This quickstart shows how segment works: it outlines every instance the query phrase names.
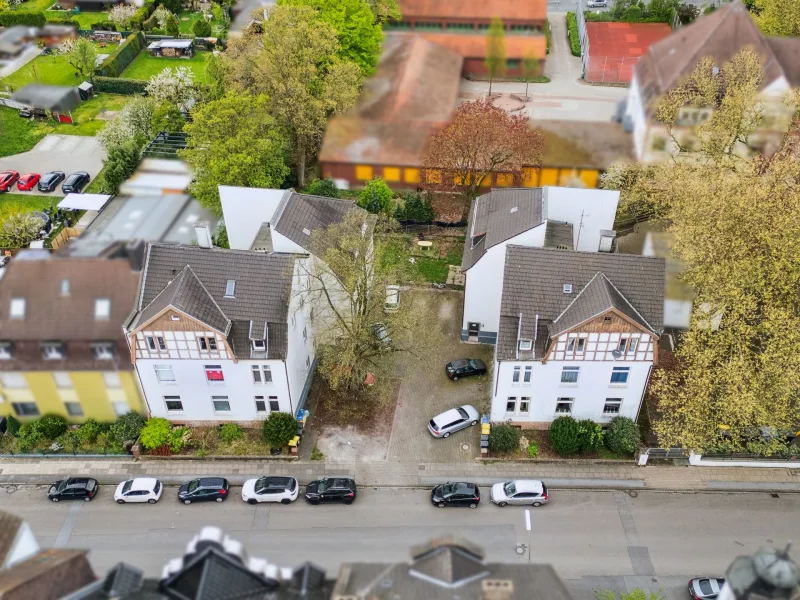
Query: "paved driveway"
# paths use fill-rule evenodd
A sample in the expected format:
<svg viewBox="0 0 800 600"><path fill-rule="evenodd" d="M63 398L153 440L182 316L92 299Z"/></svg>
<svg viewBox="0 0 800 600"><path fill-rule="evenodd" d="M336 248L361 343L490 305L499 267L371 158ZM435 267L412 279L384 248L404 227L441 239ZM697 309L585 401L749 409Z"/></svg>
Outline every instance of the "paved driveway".
<svg viewBox="0 0 800 600"><path fill-rule="evenodd" d="M63 171L67 176L71 173L77 171L87 171L93 180L103 167L103 160L106 154L95 137L50 134L46 136L30 151L6 157L0 158L0 171L11 169L21 173L34 172L43 174L49 171ZM59 196L63 195L59 187L55 192L45 195ZM28 192L20 192L40 195L38 191L34 190Z"/></svg>
<svg viewBox="0 0 800 600"><path fill-rule="evenodd" d="M445 363L458 358L480 358L490 366L493 346L462 344L459 339L463 299L462 292L429 290L418 292L430 295L426 308L431 312L429 323L438 323L446 334L444 343L439 348L431 348L423 365L415 362L404 365L402 372L402 381L386 460L397 462L471 462L479 453L479 426L464 429L445 439L435 439L428 432L427 423L434 416L449 409L465 404L473 404L482 414L488 409L491 380L491 373L481 377L472 377L454 382L449 380L444 371Z"/></svg>

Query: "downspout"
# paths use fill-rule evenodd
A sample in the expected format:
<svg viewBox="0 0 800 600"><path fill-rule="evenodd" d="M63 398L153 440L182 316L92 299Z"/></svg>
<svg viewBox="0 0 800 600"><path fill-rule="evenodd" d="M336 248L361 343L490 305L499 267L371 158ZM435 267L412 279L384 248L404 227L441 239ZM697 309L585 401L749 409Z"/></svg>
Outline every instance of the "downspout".
<svg viewBox="0 0 800 600"><path fill-rule="evenodd" d="M533 352L533 358L536 359L536 345L538 330L539 315L538 312L535 316L535 326L533 340L533 344L532 348Z"/></svg>
<svg viewBox="0 0 800 600"><path fill-rule="evenodd" d="M137 380L138 386L142 393L142 396L145 402L146 408L147 406L148 417L151 417L153 413L143 384L139 370L138 363L134 363L134 367L137 375Z"/></svg>
<svg viewBox="0 0 800 600"><path fill-rule="evenodd" d="M520 312L518 322L518 329L516 341L515 346L515 356L516 360L519 360L519 344L521 333L522 312L521 314Z"/></svg>
<svg viewBox="0 0 800 600"><path fill-rule="evenodd" d="M288 396L289 394L290 410L292 415L296 417L292 402L291 386L290 383L288 373L287 361L285 359L283 362L284 366L287 386Z"/></svg>

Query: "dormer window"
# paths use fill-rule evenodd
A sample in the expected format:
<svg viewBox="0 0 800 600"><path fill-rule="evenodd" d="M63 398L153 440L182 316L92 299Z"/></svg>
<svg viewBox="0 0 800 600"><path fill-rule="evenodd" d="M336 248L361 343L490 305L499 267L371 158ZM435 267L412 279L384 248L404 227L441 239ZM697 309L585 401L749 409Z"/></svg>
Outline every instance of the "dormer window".
<svg viewBox="0 0 800 600"><path fill-rule="evenodd" d="M101 342L92 344L92 352L95 360L111 360L115 358L114 346L114 342Z"/></svg>
<svg viewBox="0 0 800 600"><path fill-rule="evenodd" d="M10 305L10 319L24 319L26 310L26 302L25 298L12 298Z"/></svg>
<svg viewBox="0 0 800 600"><path fill-rule="evenodd" d="M266 344L265 340L252 340L252 346L254 351L261 352L265 352L266 350Z"/></svg>
<svg viewBox="0 0 800 600"><path fill-rule="evenodd" d="M106 298L99 298L95 300L95 320L108 320L110 317L110 299Z"/></svg>
<svg viewBox="0 0 800 600"><path fill-rule="evenodd" d="M519 343L519 350L524 352L528 352L532 350L533 344L532 340L520 340Z"/></svg>
<svg viewBox="0 0 800 600"><path fill-rule="evenodd" d="M9 360L13 358L13 342L7 341L3 341L5 342L0 342L0 360Z"/></svg>
<svg viewBox="0 0 800 600"><path fill-rule="evenodd" d="M64 296L68 296L70 293L70 281L67 279L63 279L61 282L61 295Z"/></svg>
<svg viewBox="0 0 800 600"><path fill-rule="evenodd" d="M41 344L41 346L44 360L58 360L63 359L65 355L64 346L63 342L46 342Z"/></svg>

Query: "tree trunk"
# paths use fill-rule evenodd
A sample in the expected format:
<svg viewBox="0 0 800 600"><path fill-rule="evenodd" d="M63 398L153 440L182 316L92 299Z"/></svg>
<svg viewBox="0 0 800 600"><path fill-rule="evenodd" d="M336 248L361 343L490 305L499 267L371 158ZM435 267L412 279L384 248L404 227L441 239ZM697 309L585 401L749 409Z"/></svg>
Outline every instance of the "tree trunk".
<svg viewBox="0 0 800 600"><path fill-rule="evenodd" d="M492 86L493 78L490 74L490 83L488 95L489 95L489 100L491 100L492 92Z"/></svg>
<svg viewBox="0 0 800 600"><path fill-rule="evenodd" d="M526 85L525 96L527 102L528 96L528 90L529 82L530 81L526 80Z"/></svg>
<svg viewBox="0 0 800 600"><path fill-rule="evenodd" d="M303 188L305 184L305 178L306 158L305 149L303 143L298 139L298 150L297 171L298 187Z"/></svg>

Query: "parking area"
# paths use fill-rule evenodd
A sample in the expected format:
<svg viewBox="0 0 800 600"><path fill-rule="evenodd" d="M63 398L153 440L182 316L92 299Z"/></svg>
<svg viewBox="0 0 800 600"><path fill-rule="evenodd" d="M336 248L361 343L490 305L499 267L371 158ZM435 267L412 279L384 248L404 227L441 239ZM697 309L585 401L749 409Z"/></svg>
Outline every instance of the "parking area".
<svg viewBox="0 0 800 600"><path fill-rule="evenodd" d="M386 459L395 462L472 462L479 453L480 427L470 427L457 432L445 439L434 439L427 430L427 423L433 417L449 409L471 403L482 415L488 408L492 373L451 382L445 374L445 365L452 360L462 358L475 358L483 360L491 370L492 346L463 344L459 338L462 310L463 294L455 291L425 291L429 298L425 308L430 311L429 323L438 325L446 335L441 346L430 349L422 362L406 359L401 366L401 385Z"/></svg>
<svg viewBox="0 0 800 600"><path fill-rule="evenodd" d="M87 171L93 181L102 168L105 152L95 137L49 134L37 143L35 147L29 151L6 157L0 158L0 171L7 170L15 170L21 174L31 172L43 174L49 171L63 171L67 176L76 171ZM60 187L56 191L45 195L62 196ZM39 195L39 191L35 189L28 192L21 193Z"/></svg>

